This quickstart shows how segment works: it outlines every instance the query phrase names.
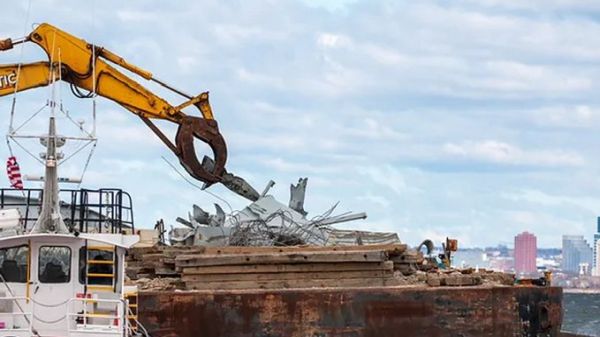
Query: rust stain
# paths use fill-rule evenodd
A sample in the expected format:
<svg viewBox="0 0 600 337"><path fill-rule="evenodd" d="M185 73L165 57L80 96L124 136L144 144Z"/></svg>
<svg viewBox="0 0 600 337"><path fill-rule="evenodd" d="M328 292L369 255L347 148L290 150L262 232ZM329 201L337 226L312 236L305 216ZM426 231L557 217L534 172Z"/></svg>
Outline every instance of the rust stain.
<svg viewBox="0 0 600 337"><path fill-rule="evenodd" d="M140 319L154 337L190 337L194 336L211 337L340 337L421 336L440 337L444 336L483 337L509 336L542 337L558 336L562 319L562 292L561 288L524 287L400 288L352 288L324 289L193 292L147 292L139 294Z"/></svg>

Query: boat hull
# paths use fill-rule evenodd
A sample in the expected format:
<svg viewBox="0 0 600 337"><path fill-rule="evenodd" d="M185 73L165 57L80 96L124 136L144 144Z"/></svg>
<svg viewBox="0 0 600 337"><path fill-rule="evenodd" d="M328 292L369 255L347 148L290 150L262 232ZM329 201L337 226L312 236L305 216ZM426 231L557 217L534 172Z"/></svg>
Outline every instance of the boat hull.
<svg viewBox="0 0 600 337"><path fill-rule="evenodd" d="M477 287L401 287L314 289L200 291L161 291L140 293L139 302L140 319L153 337L190 337L194 336L213 337L249 337L259 336L282 337L334 337L427 336L431 337L446 336L480 337L489 336L559 336L562 320L562 289L555 287Z"/></svg>

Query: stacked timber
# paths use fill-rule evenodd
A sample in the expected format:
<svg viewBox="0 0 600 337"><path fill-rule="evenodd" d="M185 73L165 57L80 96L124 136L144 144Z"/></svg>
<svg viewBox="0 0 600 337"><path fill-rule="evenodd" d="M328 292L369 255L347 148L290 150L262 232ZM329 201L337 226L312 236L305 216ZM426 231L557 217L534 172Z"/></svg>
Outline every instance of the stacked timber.
<svg viewBox="0 0 600 337"><path fill-rule="evenodd" d="M127 263L126 274L131 280L135 280L143 278L147 278L180 277L180 273L176 271L175 262L175 257L184 254L200 254L204 252L205 247L178 247L156 245L152 247L137 247L128 250L126 262Z"/></svg>
<svg viewBox="0 0 600 337"><path fill-rule="evenodd" d="M394 266L394 270L401 272L402 274L406 276L414 274L417 270L423 266L424 258L423 253L413 250L407 250L399 254L394 254L390 256L390 260L393 261Z"/></svg>
<svg viewBox="0 0 600 337"><path fill-rule="evenodd" d="M180 289L185 290L269 289L343 287L421 286L437 287L444 286L474 286L482 284L509 285L514 284L514 275L481 270L477 271L470 269L439 269L436 263L424 258L422 253L409 249L403 244L372 245L322 247L312 246L276 247L182 247L162 246L135 248L128 251L126 275L142 290Z"/></svg>
<svg viewBox="0 0 600 337"><path fill-rule="evenodd" d="M201 254L190 254L178 255L175 259L176 270L180 271L182 279L187 289L207 290L228 289L268 289L330 287L375 287L395 284L394 271L394 262L389 258L405 254L407 245L393 244L388 245L329 247L232 247L208 248Z"/></svg>

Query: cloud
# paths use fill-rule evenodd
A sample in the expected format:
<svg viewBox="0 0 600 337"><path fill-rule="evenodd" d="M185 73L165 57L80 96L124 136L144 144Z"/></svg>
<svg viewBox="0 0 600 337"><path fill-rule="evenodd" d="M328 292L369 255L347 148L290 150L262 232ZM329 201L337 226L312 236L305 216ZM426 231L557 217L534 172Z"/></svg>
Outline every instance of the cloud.
<svg viewBox="0 0 600 337"><path fill-rule="evenodd" d="M125 10L119 10L115 13L119 19L125 23L137 23L144 22L149 23L161 19L157 12L134 10L127 9Z"/></svg>
<svg viewBox="0 0 600 337"><path fill-rule="evenodd" d="M329 169L333 169L322 165L318 165L307 163L297 162L293 162L287 161L281 158L262 158L261 163L272 170L277 171L289 172L293 172L301 175L310 174L320 174L329 170Z"/></svg>
<svg viewBox="0 0 600 337"><path fill-rule="evenodd" d="M450 143L444 144L444 152L448 154L456 157L495 163L499 164L516 165L547 166L580 166L584 164L584 160L579 155L562 151L526 151L520 148L510 144L493 140L485 140L476 142Z"/></svg>
<svg viewBox="0 0 600 337"><path fill-rule="evenodd" d="M358 172L363 175L370 181L376 184L381 188L389 189L399 195L404 195L410 193L419 193L421 189L411 184L415 181L411 179L411 183L408 183L406 177L408 174L403 172L392 166L388 165L382 167L378 166L370 166L358 168ZM414 176L416 172L411 172L410 175Z"/></svg>
<svg viewBox="0 0 600 337"><path fill-rule="evenodd" d="M367 194L357 197L358 200L363 201L369 202L380 206L384 208L390 207L391 203L386 197L379 195L375 195L371 193L367 193Z"/></svg>
<svg viewBox="0 0 600 337"><path fill-rule="evenodd" d="M561 207L567 205L574 207L581 208L592 213L595 212L600 204L600 199L581 196L559 195L553 195L537 190L524 189L518 192L505 194L503 197L517 201L528 202L539 205L551 207Z"/></svg>
<svg viewBox="0 0 600 337"><path fill-rule="evenodd" d="M308 6L312 6L317 7L324 8L331 11L338 11L343 10L357 2L357 0L319 0L315 1L311 0L303 0Z"/></svg>
<svg viewBox="0 0 600 337"><path fill-rule="evenodd" d="M555 106L543 107L531 112L535 121L539 126L546 127L577 128L591 128L600 124L600 115L597 108L581 104L583 105Z"/></svg>
<svg viewBox="0 0 600 337"><path fill-rule="evenodd" d="M349 47L352 43L350 38L346 36L337 34L329 33L320 33L317 38L317 44L324 47L329 48Z"/></svg>

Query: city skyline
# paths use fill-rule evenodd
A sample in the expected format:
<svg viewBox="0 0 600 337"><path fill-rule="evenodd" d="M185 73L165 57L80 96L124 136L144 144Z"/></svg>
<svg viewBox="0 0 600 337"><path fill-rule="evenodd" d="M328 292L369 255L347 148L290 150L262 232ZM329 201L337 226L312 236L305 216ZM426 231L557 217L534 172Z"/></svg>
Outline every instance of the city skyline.
<svg viewBox="0 0 600 337"><path fill-rule="evenodd" d="M597 220L597 228L596 232L593 237L593 274L596 276L600 276L600 251L599 247L600 243L600 217L598 217Z"/></svg>

